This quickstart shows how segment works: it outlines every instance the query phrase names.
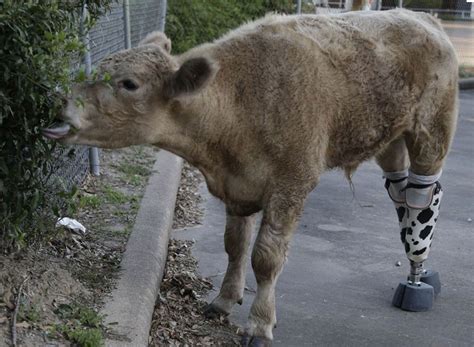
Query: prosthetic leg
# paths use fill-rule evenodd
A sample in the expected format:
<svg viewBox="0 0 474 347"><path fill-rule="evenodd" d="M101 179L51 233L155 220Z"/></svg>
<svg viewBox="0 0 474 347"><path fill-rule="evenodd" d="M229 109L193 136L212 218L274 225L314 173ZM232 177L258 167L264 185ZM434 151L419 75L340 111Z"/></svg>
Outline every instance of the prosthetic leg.
<svg viewBox="0 0 474 347"><path fill-rule="evenodd" d="M394 202L399 221L401 240L404 245L407 256L410 262L410 273L406 282L400 283L393 298L393 305L407 311L426 311L432 308L434 297L440 292L441 287L438 273L423 269L423 263L428 257L439 212L439 208L443 192L438 180L442 173L430 176L420 176L406 170L395 172L385 172L386 181L385 186L390 197Z"/></svg>

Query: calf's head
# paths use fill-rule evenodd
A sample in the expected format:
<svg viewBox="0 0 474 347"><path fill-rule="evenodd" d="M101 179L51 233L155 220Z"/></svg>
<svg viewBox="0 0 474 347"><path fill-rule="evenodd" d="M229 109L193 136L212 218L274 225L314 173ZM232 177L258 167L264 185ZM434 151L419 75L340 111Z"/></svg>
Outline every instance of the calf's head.
<svg viewBox="0 0 474 347"><path fill-rule="evenodd" d="M67 144L81 144L109 148L115 148L138 144L160 142L160 135L172 133L175 122L171 104L188 97L202 89L212 79L216 69L210 59L203 57L190 58L182 62L178 59L170 55L171 42L164 34L156 32L149 35L135 48L119 52L104 59L99 65L96 78L92 81L88 81L75 85L60 118L61 122L43 130L45 136Z"/></svg>

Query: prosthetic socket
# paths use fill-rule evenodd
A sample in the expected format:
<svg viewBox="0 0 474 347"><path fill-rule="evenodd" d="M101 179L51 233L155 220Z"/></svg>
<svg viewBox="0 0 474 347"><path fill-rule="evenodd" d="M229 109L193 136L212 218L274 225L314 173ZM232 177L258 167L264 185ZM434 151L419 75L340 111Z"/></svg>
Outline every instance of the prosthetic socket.
<svg viewBox="0 0 474 347"><path fill-rule="evenodd" d="M438 216L441 199L443 194L440 183L438 181L441 173L431 176L422 176L414 174L407 170L396 172L388 172L384 173L386 180L385 186L390 197L393 201L397 212L400 229L401 240L405 247L406 254L413 266L419 263L421 269L421 263L427 259L430 249L434 231Z"/></svg>

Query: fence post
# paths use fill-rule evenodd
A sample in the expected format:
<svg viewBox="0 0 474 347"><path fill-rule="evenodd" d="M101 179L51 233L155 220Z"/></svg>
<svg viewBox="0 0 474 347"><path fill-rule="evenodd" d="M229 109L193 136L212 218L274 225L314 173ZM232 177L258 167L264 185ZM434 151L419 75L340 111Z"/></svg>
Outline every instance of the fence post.
<svg viewBox="0 0 474 347"><path fill-rule="evenodd" d="M85 22L86 24L88 12L86 3L85 5L84 3L82 11L81 25L80 29L83 42L86 50L83 62L85 66L85 73L88 78L92 72L92 67L90 49L90 43L89 32L86 33ZM100 176L100 166L99 153L98 148L94 147L89 147L89 157L90 171L92 175L96 176Z"/></svg>
<svg viewBox="0 0 474 347"><path fill-rule="evenodd" d="M159 15L158 30L162 32L164 32L165 28L166 17L167 7L167 0L158 0L159 2Z"/></svg>
<svg viewBox="0 0 474 347"><path fill-rule="evenodd" d="M123 0L123 9L124 29L124 41L125 49L130 49L131 47L131 38L130 17L130 11L129 0Z"/></svg>

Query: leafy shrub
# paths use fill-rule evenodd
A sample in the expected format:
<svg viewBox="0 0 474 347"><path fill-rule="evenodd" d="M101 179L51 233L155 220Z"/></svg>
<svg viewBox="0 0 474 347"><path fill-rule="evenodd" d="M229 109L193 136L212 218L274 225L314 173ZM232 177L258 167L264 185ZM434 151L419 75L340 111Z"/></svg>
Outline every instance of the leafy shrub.
<svg viewBox="0 0 474 347"><path fill-rule="evenodd" d="M462 78L469 78L474 77L474 65L470 65L462 64L459 67L459 77Z"/></svg>
<svg viewBox="0 0 474 347"><path fill-rule="evenodd" d="M237 27L244 22L263 16L268 12L291 13L295 11L294 0L175 0L173 1L168 1L168 6L166 22L166 32L172 41L173 53L181 53L201 43L210 41L217 38L228 31Z"/></svg>
<svg viewBox="0 0 474 347"><path fill-rule="evenodd" d="M442 4L442 0L405 0L403 3L403 7L409 8L426 9L440 9Z"/></svg>
<svg viewBox="0 0 474 347"><path fill-rule="evenodd" d="M0 58L1 64L0 77L1 81L0 94L0 240L4 249L14 244L21 246L32 233L26 234L29 226L40 232L46 227L40 218L36 218L33 222L29 222L40 206L45 204L44 186L51 173L51 161L55 145L41 136L41 128L50 124L61 108L62 100L56 90L67 91L71 77L70 68L73 60L77 60L82 50L82 46L79 36L79 24L81 9L84 2L88 5L91 20L88 27L107 7L111 0L71 0L67 1L51 0L4 0L0 5Z"/></svg>

